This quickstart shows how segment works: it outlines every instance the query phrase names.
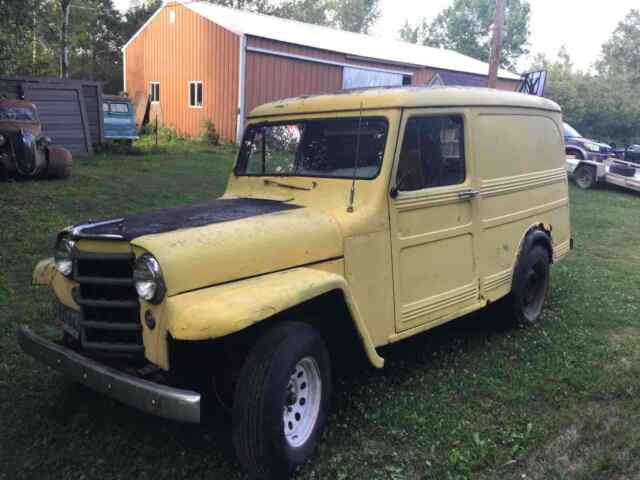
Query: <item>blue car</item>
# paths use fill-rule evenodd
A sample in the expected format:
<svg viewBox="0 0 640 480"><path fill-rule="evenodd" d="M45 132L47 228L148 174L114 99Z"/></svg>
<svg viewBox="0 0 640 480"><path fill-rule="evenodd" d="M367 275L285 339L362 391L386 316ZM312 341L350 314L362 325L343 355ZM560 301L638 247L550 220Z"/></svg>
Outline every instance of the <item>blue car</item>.
<svg viewBox="0 0 640 480"><path fill-rule="evenodd" d="M135 119L135 111L129 99L124 97L109 95L103 95L104 136L105 140L114 140L123 141L130 143L138 138Z"/></svg>

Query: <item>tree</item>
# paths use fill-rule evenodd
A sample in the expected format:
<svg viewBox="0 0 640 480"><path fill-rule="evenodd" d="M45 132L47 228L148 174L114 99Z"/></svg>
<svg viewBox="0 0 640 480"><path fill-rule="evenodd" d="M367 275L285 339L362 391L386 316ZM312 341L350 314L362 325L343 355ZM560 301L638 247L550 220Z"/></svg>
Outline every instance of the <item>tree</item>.
<svg viewBox="0 0 640 480"><path fill-rule="evenodd" d="M359 33L366 33L379 17L380 13L378 4L380 0L283 0L279 2L275 2L268 0L208 0L209 2L226 6L255 12L268 14L312 24L328 26Z"/></svg>
<svg viewBox="0 0 640 480"><path fill-rule="evenodd" d="M0 72L4 75L56 75L58 71L57 64L58 52L59 32L57 4L50 0L24 0L20 2L13 0L0 0L0 58Z"/></svg>
<svg viewBox="0 0 640 480"><path fill-rule="evenodd" d="M211 3L218 4L232 8L252 11L260 13L269 13L273 11L272 3L268 0L206 0Z"/></svg>
<svg viewBox="0 0 640 480"><path fill-rule="evenodd" d="M270 9L267 13L284 18L320 25L328 26L332 24L331 15L331 0L285 0L277 6Z"/></svg>
<svg viewBox="0 0 640 480"><path fill-rule="evenodd" d="M69 28L69 23L71 4L72 0L59 0L62 22L61 20L60 39L61 47L60 66L61 64L60 75L63 78L68 78L69 70L69 44L68 40Z"/></svg>
<svg viewBox="0 0 640 480"><path fill-rule="evenodd" d="M415 26L414 26L406 19L404 24L399 31L399 38L405 42L419 44L424 37L424 33L422 29L424 25L424 22Z"/></svg>
<svg viewBox="0 0 640 480"><path fill-rule="evenodd" d="M603 74L612 75L619 75L627 78L631 81L640 82L640 10L631 10L622 22L620 22L610 38L602 47L602 58L597 64L598 71Z"/></svg>
<svg viewBox="0 0 640 480"><path fill-rule="evenodd" d="M549 74L544 95L562 106L564 118L584 136L622 145L640 142L640 92L637 84L618 74L607 72L595 74L576 70L566 49L562 46L556 59L551 62L545 55L536 55L531 70L546 69Z"/></svg>
<svg viewBox="0 0 640 480"><path fill-rule="evenodd" d="M495 0L454 0L452 5L443 10L430 22L424 18L415 25L406 23L399 33L403 40L456 51L484 61L488 61L490 49L490 43L495 14ZM506 9L504 31L500 64L504 68L513 68L518 58L528 53L528 48L530 12L530 6L528 0L506 0Z"/></svg>
<svg viewBox="0 0 640 480"><path fill-rule="evenodd" d="M138 1L132 4L124 15L123 22L121 26L121 33L124 38L126 43L141 27L162 5L162 0L152 0L142 3Z"/></svg>
<svg viewBox="0 0 640 480"><path fill-rule="evenodd" d="M104 81L104 90L108 92L116 92L121 89L122 81L122 61L120 48L129 38L123 34L123 20L113 4L113 0L84 0L81 8L74 8L72 44L72 65L71 72L74 77Z"/></svg>
<svg viewBox="0 0 640 480"><path fill-rule="evenodd" d="M378 0L333 0L333 25L340 29L358 33L368 33L370 28L378 19L380 15Z"/></svg>

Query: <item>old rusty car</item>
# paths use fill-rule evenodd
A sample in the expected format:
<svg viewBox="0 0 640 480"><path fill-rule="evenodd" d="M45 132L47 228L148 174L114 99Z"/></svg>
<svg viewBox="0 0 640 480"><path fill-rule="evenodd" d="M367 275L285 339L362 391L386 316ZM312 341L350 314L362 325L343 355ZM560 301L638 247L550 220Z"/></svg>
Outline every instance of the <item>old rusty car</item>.
<svg viewBox="0 0 640 480"><path fill-rule="evenodd" d="M24 351L91 388L138 409L175 420L198 423L221 402L232 412L232 439L241 464L257 477L283 479L310 458L329 418L333 373L346 367L345 354L358 354L380 369L385 364L379 347L406 339L500 300L508 320L526 326L539 321L550 283L550 267L568 254L571 246L568 189L560 107L547 99L511 92L468 88L390 88L283 100L253 109L225 194L221 198L165 210L85 222L59 232L54 257L38 263L33 280L54 290L60 338L54 342L23 326L17 335Z"/></svg>
<svg viewBox="0 0 640 480"><path fill-rule="evenodd" d="M0 177L18 177L23 178L52 177L65 178L70 176L73 162L71 153L67 149L54 146L50 138L42 134L42 127L36 107L33 103L23 100L0 99Z"/></svg>

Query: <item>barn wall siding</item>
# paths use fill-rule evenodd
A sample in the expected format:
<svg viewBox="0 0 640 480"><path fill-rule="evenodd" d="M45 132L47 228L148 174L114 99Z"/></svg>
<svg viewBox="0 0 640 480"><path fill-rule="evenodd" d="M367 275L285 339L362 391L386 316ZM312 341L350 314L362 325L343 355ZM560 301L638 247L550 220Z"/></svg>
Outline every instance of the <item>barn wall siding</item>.
<svg viewBox="0 0 640 480"><path fill-rule="evenodd" d="M411 73L411 85L421 86L426 85L439 70L427 67L393 64L357 58L340 53L291 44L258 37L247 36L248 53L247 58L246 110L248 113L258 105L288 97L307 94L331 93L342 90L342 67L326 65L302 60L290 59L250 50L255 49L313 58L325 61L377 69L400 73ZM515 90L520 81L498 79L498 89Z"/></svg>
<svg viewBox="0 0 640 480"><path fill-rule="evenodd" d="M248 52L246 66L247 81L246 86L246 111L249 112L257 106L275 100L308 94L329 93L339 91L342 85L342 68L334 66L308 62L250 52Z"/></svg>
<svg viewBox="0 0 640 480"><path fill-rule="evenodd" d="M148 93L150 81L160 81L160 103L164 125L174 126L179 132L191 136L197 136L203 133L203 123L208 119L212 121L223 139L235 140L236 134L238 98L239 52L239 37L209 21L180 5L175 4L166 6L135 39L125 48L126 76L126 91L131 99L140 93ZM188 81L203 81L203 108L189 107ZM170 23L171 11L175 12L175 23Z"/></svg>

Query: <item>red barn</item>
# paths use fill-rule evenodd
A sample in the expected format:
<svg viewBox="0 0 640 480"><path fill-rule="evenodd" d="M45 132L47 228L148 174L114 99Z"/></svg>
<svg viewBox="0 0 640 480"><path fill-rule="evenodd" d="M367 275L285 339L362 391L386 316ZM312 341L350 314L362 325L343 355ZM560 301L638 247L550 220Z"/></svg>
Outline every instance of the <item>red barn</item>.
<svg viewBox="0 0 640 480"><path fill-rule="evenodd" d="M438 83L468 85L486 84L488 64L453 51L388 40L220 6L201 1L185 0L169 2L162 6L124 46L124 89L132 99L147 92L153 102L158 102L162 113L163 122L190 136L202 134L204 121L211 120L223 139L237 140L242 130L245 114L259 104L283 98L308 94L336 92L348 88L401 85L426 85L438 73ZM499 88L514 90L519 82L519 76L507 71L500 70Z"/></svg>

